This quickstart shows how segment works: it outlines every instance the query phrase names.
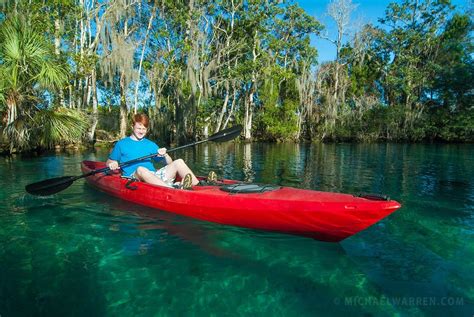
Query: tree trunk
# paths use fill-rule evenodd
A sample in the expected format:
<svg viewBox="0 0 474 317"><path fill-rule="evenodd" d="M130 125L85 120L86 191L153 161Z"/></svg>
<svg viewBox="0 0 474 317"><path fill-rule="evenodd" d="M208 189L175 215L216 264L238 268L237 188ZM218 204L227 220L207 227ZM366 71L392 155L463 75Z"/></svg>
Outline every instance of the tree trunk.
<svg viewBox="0 0 474 317"><path fill-rule="evenodd" d="M7 115L6 126L7 126L15 121L17 117L17 106L16 102L13 97L9 96L6 101L7 107Z"/></svg>
<svg viewBox="0 0 474 317"><path fill-rule="evenodd" d="M195 29L196 27L193 18L195 13L194 0L190 0L188 6L189 18L187 22L187 28L188 40L192 48L188 53L187 62L187 72L186 72L191 89L191 93L187 100L188 100L188 104L180 108L177 114L180 117L177 121L177 127L179 135L181 136L178 140L179 143L187 141L187 136L194 134L194 128L196 108L196 97L198 88L197 77L195 71L195 67L198 61L198 53L197 40L195 34ZM187 123L191 122L191 124Z"/></svg>
<svg viewBox="0 0 474 317"><path fill-rule="evenodd" d="M92 69L91 78L91 84L92 102L92 106L91 123L91 127L88 133L89 142L92 144L94 143L95 132L98 122L98 107L97 92L97 88L96 84L97 80L96 72L95 68Z"/></svg>
<svg viewBox="0 0 474 317"><path fill-rule="evenodd" d="M123 71L121 72L120 81L120 137L123 137L122 138L126 136L127 124L127 117L128 111L126 101L126 97L125 76L125 72Z"/></svg>
<svg viewBox="0 0 474 317"><path fill-rule="evenodd" d="M55 53L58 57L60 54L60 45L61 41L60 34L60 21L59 19L55 19L55 39L54 43L55 47ZM63 88L62 90L60 87L59 92L59 101L60 105L65 106L65 101Z"/></svg>
<svg viewBox="0 0 474 317"><path fill-rule="evenodd" d="M217 124L216 129L215 131L219 131L223 120L224 115L226 111L229 99L229 84L227 80L225 84L226 88L225 97L221 110L218 120Z"/></svg>
<svg viewBox="0 0 474 317"><path fill-rule="evenodd" d="M228 114L227 118L222 127L222 129L224 129L226 128L231 117L232 117L235 105L237 96L237 93L234 86L233 89L233 98L231 104L231 108Z"/></svg>
<svg viewBox="0 0 474 317"><path fill-rule="evenodd" d="M146 45L152 25L156 10L155 7L154 7L150 17L145 37L141 54L138 71L137 73L137 77L135 85L135 89L134 108L134 113L137 113L138 95L139 88L140 82L141 71L144 57L145 53Z"/></svg>
<svg viewBox="0 0 474 317"><path fill-rule="evenodd" d="M244 129L244 136L245 140L250 140L252 135L251 134L252 123L254 104L254 95L256 90L257 78L257 74L255 68L252 71L252 76L250 88L249 92L248 101L245 108ZM255 66L258 55L257 52L258 44L259 46L258 39L258 31L256 30L254 34L254 43L252 52L253 58L253 63Z"/></svg>
<svg viewBox="0 0 474 317"><path fill-rule="evenodd" d="M252 118L253 116L253 92L250 92L248 99L245 106L244 130L244 138L246 141L250 141L251 139Z"/></svg>

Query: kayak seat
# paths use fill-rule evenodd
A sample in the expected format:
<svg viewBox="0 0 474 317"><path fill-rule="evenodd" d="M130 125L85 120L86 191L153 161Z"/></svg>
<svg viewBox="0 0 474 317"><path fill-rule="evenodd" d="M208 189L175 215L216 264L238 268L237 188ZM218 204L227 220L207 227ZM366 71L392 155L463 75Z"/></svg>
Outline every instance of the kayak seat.
<svg viewBox="0 0 474 317"><path fill-rule="evenodd" d="M277 185L261 184L250 184L240 183L238 184L233 184L225 185L220 187L220 190L231 193L260 193L277 190L281 188L282 187Z"/></svg>
<svg viewBox="0 0 474 317"><path fill-rule="evenodd" d="M391 198L387 195L370 193L360 193L354 196L359 197L371 200L380 201L389 201L390 199Z"/></svg>

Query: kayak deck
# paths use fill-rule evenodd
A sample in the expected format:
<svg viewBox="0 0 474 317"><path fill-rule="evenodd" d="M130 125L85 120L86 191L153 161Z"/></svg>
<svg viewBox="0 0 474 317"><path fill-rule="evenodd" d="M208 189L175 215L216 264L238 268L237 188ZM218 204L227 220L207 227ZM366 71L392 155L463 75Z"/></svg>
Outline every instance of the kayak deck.
<svg viewBox="0 0 474 317"><path fill-rule="evenodd" d="M130 184L136 189L126 188L127 179L122 178L119 173L109 174L99 173L86 178L89 184L110 195L142 205L210 222L247 228L272 231L309 237L320 240L338 242L368 227L389 215L402 206L398 202L391 200L373 200L340 193L325 192L287 187L282 187L276 190L259 193L231 193L221 190L219 186L194 186L192 190L183 190L152 185L140 182L134 182ZM83 161L81 170L85 173L105 166L103 162ZM223 180L221 184L235 184L239 182L231 180Z"/></svg>

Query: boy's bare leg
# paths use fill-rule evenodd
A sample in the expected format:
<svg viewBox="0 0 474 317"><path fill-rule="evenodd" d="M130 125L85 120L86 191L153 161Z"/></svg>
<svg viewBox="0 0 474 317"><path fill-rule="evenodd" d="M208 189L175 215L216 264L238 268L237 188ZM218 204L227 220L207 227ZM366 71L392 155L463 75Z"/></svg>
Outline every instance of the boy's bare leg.
<svg viewBox="0 0 474 317"><path fill-rule="evenodd" d="M196 185L200 182L191 170L182 159L177 159L172 162L165 167L167 177L174 178L178 175L182 178L187 174L191 174L192 178L192 185Z"/></svg>
<svg viewBox="0 0 474 317"><path fill-rule="evenodd" d="M169 187L169 185L163 181L151 171L144 167L138 167L135 173L135 176L141 181L155 185Z"/></svg>

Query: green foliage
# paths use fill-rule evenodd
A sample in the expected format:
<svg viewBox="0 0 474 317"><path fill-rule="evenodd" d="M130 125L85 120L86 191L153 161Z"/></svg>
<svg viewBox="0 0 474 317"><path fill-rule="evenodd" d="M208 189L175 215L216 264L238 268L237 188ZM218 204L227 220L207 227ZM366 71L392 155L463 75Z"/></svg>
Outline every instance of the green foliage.
<svg viewBox="0 0 474 317"><path fill-rule="evenodd" d="M79 78L81 78L90 74L93 69L95 69L97 64L99 60L99 56L95 54L94 55L74 54L73 53L72 58L72 59L75 65L76 70L75 75Z"/></svg>
<svg viewBox="0 0 474 317"><path fill-rule="evenodd" d="M88 123L82 112L76 110L63 108L57 108L39 111L32 113L32 117L20 116L13 122L4 128L4 136L8 138L11 150L27 150L39 147L42 148L52 148L56 145L80 142L87 128Z"/></svg>
<svg viewBox="0 0 474 317"><path fill-rule="evenodd" d="M43 36L41 31L28 20L21 17L12 17L1 24L0 29L0 59L2 63L0 66L3 70L3 74L7 75L4 79L7 86L11 89L21 92L33 91L38 83L42 88L50 89L54 89L59 87L66 82L68 74L67 66L58 62L56 56L54 56L52 47Z"/></svg>
<svg viewBox="0 0 474 317"><path fill-rule="evenodd" d="M294 2L257 0L228 2L224 0L191 2L167 0L159 2L132 2L123 7L120 1L103 2L94 0L85 4L72 0L56 0L38 1L18 0L1 7L0 40L0 110L4 135L15 148L51 147L59 142L76 142L84 128L73 113L63 113L58 103L88 114L92 106L89 89L92 77L97 78L99 102L108 106L99 108L99 122L97 128L113 134L119 129L120 100L131 101L136 74L150 17L154 17L146 44L139 86L139 99L152 120L151 136L163 138L167 142L201 135L205 128L212 134L219 120L229 118L235 122L244 122L248 113L252 113L252 135L264 140L289 140L298 135L324 140L352 140L356 141L397 140L416 141L425 140L472 141L472 106L474 102L473 22L470 14L454 11L450 1L404 0L389 4L379 27L367 25L342 47L337 63L323 64L315 74L317 50L311 46L310 36L319 34L323 26ZM38 132L38 120L45 118L52 123L44 130L51 134L50 138ZM225 96L235 97L231 114L230 105L221 113ZM116 69L126 70L127 76L123 87ZM127 51L111 46L118 42L131 44ZM113 50L116 64L106 66ZM127 24L127 35L117 32ZM100 40L97 46L90 48L97 35ZM96 35L98 23L103 22L101 33ZM113 36L123 36L120 42ZM63 130L69 124L72 131Z"/></svg>
<svg viewBox="0 0 474 317"><path fill-rule="evenodd" d="M441 140L451 142L474 142L474 107L466 110L458 110L452 111L443 107L439 107L432 110L430 114L429 131L433 139Z"/></svg>
<svg viewBox="0 0 474 317"><path fill-rule="evenodd" d="M2 113L3 114L6 110L7 109L6 100L7 90L8 86L6 80L3 79L6 78L7 78L7 74L5 74L3 73L7 70L2 67L0 67L0 78L3 78L1 79L0 80L0 113Z"/></svg>
<svg viewBox="0 0 474 317"><path fill-rule="evenodd" d="M353 46L347 45L341 50L341 61L347 65L349 88L344 100L337 107L342 108L345 104L360 105L351 109L350 114L343 111L339 113L332 131L325 127L332 127L326 123L330 118L322 117L317 136L334 135L335 140L348 138L367 141L384 140L395 140L418 141L425 140L464 141L472 141L471 125L472 117L474 71L472 35L473 26L472 19L467 14L452 13L453 8L449 1L418 1L406 0L399 3L391 3L387 8L385 17L379 20L385 28L365 27L356 37ZM377 106L359 106L371 98L379 101ZM320 101L323 107L330 106L327 93L322 95ZM330 77L323 89L330 89L332 84Z"/></svg>
<svg viewBox="0 0 474 317"><path fill-rule="evenodd" d="M209 134L212 134L218 131L213 131L211 123L212 121L216 120L215 116L219 111L222 106L223 101L219 98L209 98L202 102L199 108L196 121L196 125L197 131L203 131L205 127L210 127L211 131L209 131Z"/></svg>
<svg viewBox="0 0 474 317"><path fill-rule="evenodd" d="M474 27L473 21L466 15L455 14L448 22L441 37L444 45L440 47L440 52L438 61L434 67L436 67L436 73L430 86L434 94L440 96L435 100L438 105L443 105L447 107L461 109L466 109L474 104L474 96L472 92L474 79L474 59L473 61L474 46L471 35Z"/></svg>
<svg viewBox="0 0 474 317"><path fill-rule="evenodd" d="M2 115L5 119L4 134L10 144L10 148L26 149L36 146L34 139L41 134L34 130L42 125L35 118L47 109L48 101L45 96L54 101L54 92L61 88L68 80L68 67L61 63L54 54L54 50L43 34L31 21L24 17L12 16L0 24L0 74L2 74L2 82L0 86L0 98ZM70 134L65 134L65 139L71 139ZM58 138L53 136L52 141ZM71 129L75 127L70 124Z"/></svg>
<svg viewBox="0 0 474 317"><path fill-rule="evenodd" d="M97 128L97 130L103 130L109 132L109 134L114 134L114 133L118 134L119 128L119 123L120 111L119 107L107 107L99 106L98 108L99 114L99 118Z"/></svg>
<svg viewBox="0 0 474 317"><path fill-rule="evenodd" d="M293 76L282 69L278 67L273 67L268 70L264 84L260 87L258 95L262 105L262 111L258 113L257 121L260 120L264 131L264 138L272 140L290 140L295 138L295 134L297 130L297 110L299 105L298 96L295 85L295 80Z"/></svg>
<svg viewBox="0 0 474 317"><path fill-rule="evenodd" d="M82 136L86 131L88 123L83 113L76 110L58 107L58 108L45 110L37 112L33 120L33 124L31 130L33 134L32 144L37 144L45 148L51 148L58 144L65 143L76 143L81 141Z"/></svg>

